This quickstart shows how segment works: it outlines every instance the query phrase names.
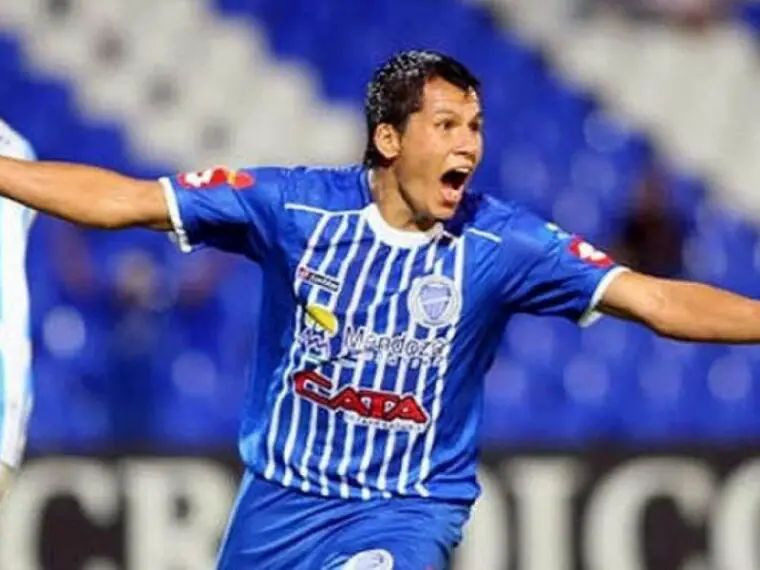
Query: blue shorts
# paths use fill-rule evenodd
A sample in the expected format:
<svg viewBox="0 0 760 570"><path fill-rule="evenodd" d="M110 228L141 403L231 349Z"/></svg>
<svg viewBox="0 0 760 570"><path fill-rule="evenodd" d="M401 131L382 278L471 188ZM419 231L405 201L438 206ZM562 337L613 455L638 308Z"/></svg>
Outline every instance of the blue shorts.
<svg viewBox="0 0 760 570"><path fill-rule="evenodd" d="M366 501L312 496L259 479L246 472L219 556L217 570L445 570L454 549L461 539L463 527L469 516L470 507L414 498L398 498Z"/></svg>

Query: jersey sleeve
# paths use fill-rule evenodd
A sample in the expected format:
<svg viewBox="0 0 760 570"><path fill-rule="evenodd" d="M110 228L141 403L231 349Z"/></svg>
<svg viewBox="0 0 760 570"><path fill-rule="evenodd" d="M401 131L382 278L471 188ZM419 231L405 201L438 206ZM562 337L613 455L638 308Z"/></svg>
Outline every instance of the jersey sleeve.
<svg viewBox="0 0 760 570"><path fill-rule="evenodd" d="M0 118L0 156L24 160L36 160L36 154L30 143L20 134Z"/></svg>
<svg viewBox="0 0 760 570"><path fill-rule="evenodd" d="M29 330L29 295L25 267L29 228L35 212L12 200L0 199L0 310L0 411L0 469L3 464L16 468L20 467L26 444L27 425L30 415L32 400L31 368L32 346ZM23 160L35 160L35 153L30 143L0 119L0 155Z"/></svg>
<svg viewBox="0 0 760 570"><path fill-rule="evenodd" d="M502 300L512 311L537 315L560 316L574 321L583 326L589 326L602 315L595 310L605 291L614 278L628 269L616 264L608 255L594 247L579 236L566 233L558 227L530 214L523 214L511 224L502 242L503 250Z"/></svg>
<svg viewBox="0 0 760 570"><path fill-rule="evenodd" d="M263 260L271 250L276 238L279 217L282 213L289 182L289 170L271 167L246 169L235 171L219 167L204 171L185 173L159 179L164 191L173 227L174 238L182 252L189 252L198 246L210 246L230 252L243 254L257 261Z"/></svg>

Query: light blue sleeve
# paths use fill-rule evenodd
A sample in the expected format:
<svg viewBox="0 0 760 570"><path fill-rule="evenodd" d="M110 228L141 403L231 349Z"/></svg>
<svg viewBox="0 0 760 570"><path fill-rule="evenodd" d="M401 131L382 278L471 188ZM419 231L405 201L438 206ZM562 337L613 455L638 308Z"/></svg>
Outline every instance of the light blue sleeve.
<svg viewBox="0 0 760 570"><path fill-rule="evenodd" d="M7 123L0 119L0 156L26 160L36 160L36 154L31 144L20 133L15 130Z"/></svg>
<svg viewBox="0 0 760 570"><path fill-rule="evenodd" d="M19 467L25 450L27 426L32 406L31 355L29 297L25 267L28 232L35 212L17 203L6 199L0 199L0 462L15 468ZM6 123L0 120L0 156L26 160L36 160L32 146Z"/></svg>

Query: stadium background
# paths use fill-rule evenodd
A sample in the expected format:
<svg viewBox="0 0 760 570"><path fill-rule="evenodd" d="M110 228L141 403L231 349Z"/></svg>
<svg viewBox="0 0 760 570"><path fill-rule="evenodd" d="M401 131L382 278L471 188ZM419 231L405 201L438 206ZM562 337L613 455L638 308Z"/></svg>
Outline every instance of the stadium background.
<svg viewBox="0 0 760 570"><path fill-rule="evenodd" d="M43 159L83 161L146 177L215 165L342 163L358 160L365 139L361 108L364 86L374 66L400 47L433 47L450 53L468 64L483 80L488 154L475 184L494 193L516 199L636 267L654 274L698 279L760 297L760 159L760 63L755 34L760 32L760 8L751 2L602 0L96 0L9 0L0 2L0 115L28 136ZM169 570L210 568L236 483L235 441L247 356L257 312L257 269L232 257L206 250L183 258L164 237L141 231L114 233L83 230L41 216L33 231L28 271L32 290L36 404L31 424L28 467L0 518L0 570ZM757 539L760 520L760 347L693 346L662 340L635 326L608 319L585 332L557 320L520 317L512 322L487 385L483 478L485 490L456 563L457 570L602 570L758 570Z"/></svg>

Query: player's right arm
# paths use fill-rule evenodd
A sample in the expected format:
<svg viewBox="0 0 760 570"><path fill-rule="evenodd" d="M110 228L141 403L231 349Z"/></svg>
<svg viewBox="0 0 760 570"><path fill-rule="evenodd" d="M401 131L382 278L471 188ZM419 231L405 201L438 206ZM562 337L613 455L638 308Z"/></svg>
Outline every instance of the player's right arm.
<svg viewBox="0 0 760 570"><path fill-rule="evenodd" d="M0 195L21 203L31 208L72 222L97 228L112 229L143 227L159 230L171 230L172 226L168 207L161 184L157 181L147 181L127 177L105 169L77 164L54 162L31 162L9 158L0 158Z"/></svg>
<svg viewBox="0 0 760 570"><path fill-rule="evenodd" d="M165 231L173 231L182 250L191 251L195 245L207 245L245 255L257 261L265 259L276 241L277 228L284 212L284 198L291 184L292 169L265 167L234 171L219 167L165 177L157 181L133 179L105 169L77 164L54 162L29 162L0 157L0 194L34 209L71 222L96 228L113 229L140 227Z"/></svg>

